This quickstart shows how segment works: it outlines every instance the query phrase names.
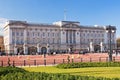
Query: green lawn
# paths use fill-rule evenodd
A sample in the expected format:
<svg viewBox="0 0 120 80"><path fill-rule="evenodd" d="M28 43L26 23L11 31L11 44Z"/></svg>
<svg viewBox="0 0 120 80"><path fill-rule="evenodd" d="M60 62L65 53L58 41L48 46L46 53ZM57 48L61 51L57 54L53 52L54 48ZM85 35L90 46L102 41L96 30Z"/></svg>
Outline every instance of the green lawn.
<svg viewBox="0 0 120 80"><path fill-rule="evenodd" d="M80 68L66 69L60 69L53 66L45 66L47 67L43 66L41 67L24 67L24 69L29 71L32 72L39 72L54 73L60 73L64 74L68 73L66 74L77 75L86 75L100 77L115 78L120 78L120 67L98 67L84 68Z"/></svg>

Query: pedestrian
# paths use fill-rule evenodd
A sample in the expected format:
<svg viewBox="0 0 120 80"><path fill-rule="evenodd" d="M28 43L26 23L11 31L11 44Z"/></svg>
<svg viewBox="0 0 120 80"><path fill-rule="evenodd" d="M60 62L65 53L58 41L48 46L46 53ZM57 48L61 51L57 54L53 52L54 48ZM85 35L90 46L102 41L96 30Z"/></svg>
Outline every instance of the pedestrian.
<svg viewBox="0 0 120 80"><path fill-rule="evenodd" d="M67 58L68 62L69 64L70 62L70 58L69 54Z"/></svg>

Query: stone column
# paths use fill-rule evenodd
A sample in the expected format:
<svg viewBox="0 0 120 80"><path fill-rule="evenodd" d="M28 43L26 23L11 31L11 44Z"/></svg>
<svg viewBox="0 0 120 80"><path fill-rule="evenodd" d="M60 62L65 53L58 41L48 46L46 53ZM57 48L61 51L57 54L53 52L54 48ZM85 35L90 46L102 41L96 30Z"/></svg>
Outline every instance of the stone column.
<svg viewBox="0 0 120 80"><path fill-rule="evenodd" d="M17 47L15 43L14 48L14 54L17 55Z"/></svg>
<svg viewBox="0 0 120 80"><path fill-rule="evenodd" d="M73 38L73 43L74 43L78 42L76 41L77 39L76 35L77 36L75 29L74 31L73 29L73 36L72 34Z"/></svg>
<svg viewBox="0 0 120 80"><path fill-rule="evenodd" d="M17 36L15 32L15 36L14 47L14 53L16 56L17 52L17 42L16 38Z"/></svg>
<svg viewBox="0 0 120 80"><path fill-rule="evenodd" d="M51 52L50 51L50 48L48 47L50 47L48 43L47 45L47 53Z"/></svg>
<svg viewBox="0 0 120 80"><path fill-rule="evenodd" d="M24 54L27 55L28 53L27 40L27 32L25 27L24 32L24 45L23 46L24 50Z"/></svg>
<svg viewBox="0 0 120 80"><path fill-rule="evenodd" d="M12 36L13 38L12 33L12 29L8 29L10 30L9 33L9 44L12 44Z"/></svg>
<svg viewBox="0 0 120 80"><path fill-rule="evenodd" d="M8 45L7 51L8 50L7 54L14 53L14 50L12 51L12 48L11 47L12 47L12 45L15 45L12 43L12 38L13 36L12 36L12 29L10 27L8 27L8 41L7 42L8 42L7 45ZM12 45L11 45L12 44ZM5 47L6 47L6 46Z"/></svg>
<svg viewBox="0 0 120 80"><path fill-rule="evenodd" d="M93 42L90 42L90 52L91 52L95 51L93 49Z"/></svg>
<svg viewBox="0 0 120 80"><path fill-rule="evenodd" d="M24 44L27 44L27 32L25 27L24 32Z"/></svg>
<svg viewBox="0 0 120 80"><path fill-rule="evenodd" d="M74 34L73 30L71 30L71 41L73 44L74 41L74 37L76 36L73 36Z"/></svg>
<svg viewBox="0 0 120 80"><path fill-rule="evenodd" d="M66 43L68 43L68 30L66 30Z"/></svg>
<svg viewBox="0 0 120 80"><path fill-rule="evenodd" d="M89 47L88 46L87 49L89 53L90 51Z"/></svg>
<svg viewBox="0 0 120 80"><path fill-rule="evenodd" d="M68 29L68 43L70 43L70 31Z"/></svg>
<svg viewBox="0 0 120 80"><path fill-rule="evenodd" d="M74 31L70 30L70 43L73 43L73 32Z"/></svg>
<svg viewBox="0 0 120 80"><path fill-rule="evenodd" d="M11 46L4 46L8 49L4 49L6 50L6 55L10 54L11 52ZM14 49L14 48L13 47L13 49Z"/></svg>
<svg viewBox="0 0 120 80"><path fill-rule="evenodd" d="M103 52L103 42L101 42L100 45L101 52Z"/></svg>
<svg viewBox="0 0 120 80"><path fill-rule="evenodd" d="M108 37L108 33L104 33L104 45L106 50L107 50L109 46L108 45L109 38Z"/></svg>
<svg viewBox="0 0 120 80"><path fill-rule="evenodd" d="M116 36L116 31L112 34L114 35L113 38L114 49L117 49L117 45Z"/></svg>
<svg viewBox="0 0 120 80"><path fill-rule="evenodd" d="M41 52L40 45L38 42L37 47L37 52L40 53Z"/></svg>
<svg viewBox="0 0 120 80"><path fill-rule="evenodd" d="M24 54L27 55L28 53L28 48L26 44L23 45L24 50Z"/></svg>

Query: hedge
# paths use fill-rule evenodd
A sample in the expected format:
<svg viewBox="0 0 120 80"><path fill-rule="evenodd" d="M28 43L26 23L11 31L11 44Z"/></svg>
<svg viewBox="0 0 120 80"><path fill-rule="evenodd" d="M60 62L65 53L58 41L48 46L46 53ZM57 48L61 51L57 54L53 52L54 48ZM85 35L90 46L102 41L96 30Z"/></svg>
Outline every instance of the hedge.
<svg viewBox="0 0 120 80"><path fill-rule="evenodd" d="M0 76L0 80L120 80L119 78L114 78L112 79L108 78L98 77L84 76L78 76L66 74L67 75L63 74L54 74L50 73L52 74L48 73L50 74L46 73L42 73L38 72L40 73L34 72L24 73L18 72L16 73L7 73L9 74L2 76L4 75Z"/></svg>
<svg viewBox="0 0 120 80"><path fill-rule="evenodd" d="M71 63L63 64L59 64L55 67L60 68L66 69L69 68L78 68L91 67L120 67L120 62L81 62L77 63Z"/></svg>
<svg viewBox="0 0 120 80"><path fill-rule="evenodd" d="M0 76L3 75L7 75L5 74L18 72L24 73L27 72L27 71L21 68L15 67L0 67Z"/></svg>
<svg viewBox="0 0 120 80"><path fill-rule="evenodd" d="M3 70L0 66L0 71L1 69L0 73L2 74L2 73L5 75L0 75L0 80L120 80L119 78L112 78L114 79L99 77L85 76L80 76L65 74L56 74L50 73L36 72L28 72L22 69L13 67L4 67ZM6 73L7 70L8 73Z"/></svg>

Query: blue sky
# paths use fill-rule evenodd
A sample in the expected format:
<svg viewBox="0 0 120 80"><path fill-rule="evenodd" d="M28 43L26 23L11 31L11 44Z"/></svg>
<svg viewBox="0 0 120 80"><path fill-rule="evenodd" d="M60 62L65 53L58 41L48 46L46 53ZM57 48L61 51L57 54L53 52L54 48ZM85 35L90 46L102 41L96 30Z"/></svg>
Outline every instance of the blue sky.
<svg viewBox="0 0 120 80"><path fill-rule="evenodd" d="M80 25L113 25L117 27L117 37L119 37L120 35L120 27L119 29L120 23L120 0L0 0L0 21L6 21L6 19L13 20L25 20L29 22L42 23L52 23L56 21L64 20L64 11L66 11L66 20L71 21L78 21L82 24Z"/></svg>

